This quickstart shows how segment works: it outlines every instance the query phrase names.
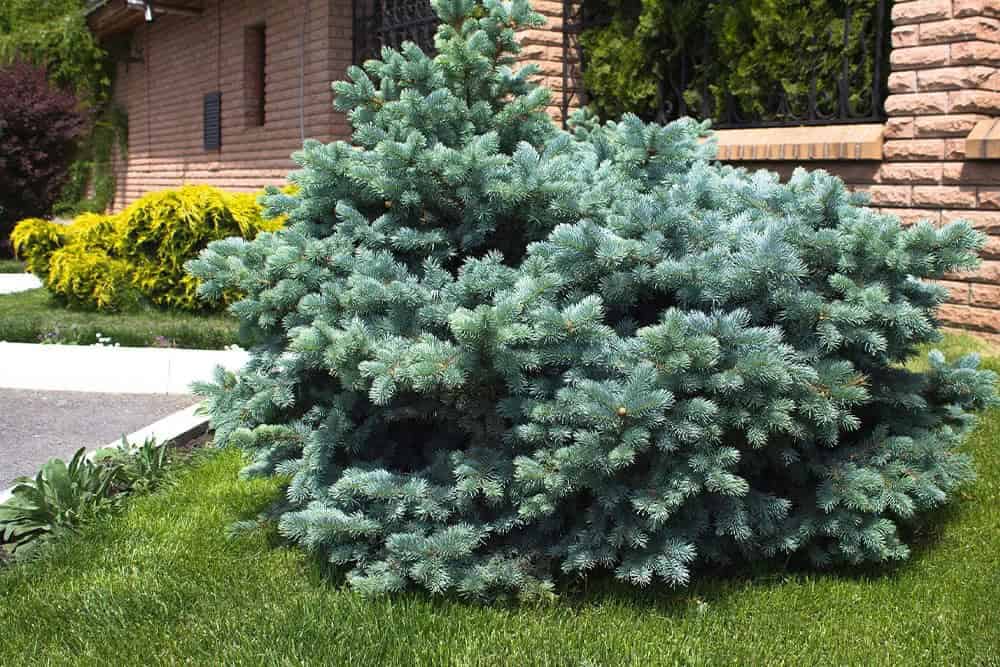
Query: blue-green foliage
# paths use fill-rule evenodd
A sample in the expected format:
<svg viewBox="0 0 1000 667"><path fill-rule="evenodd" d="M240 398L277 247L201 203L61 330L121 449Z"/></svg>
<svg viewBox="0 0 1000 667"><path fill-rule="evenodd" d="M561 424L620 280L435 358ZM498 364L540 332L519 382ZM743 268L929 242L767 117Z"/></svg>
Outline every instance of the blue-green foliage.
<svg viewBox="0 0 1000 667"><path fill-rule="evenodd" d="M232 308L255 347L248 367L201 389L209 398L218 441L253 453L249 474L290 474L289 509L279 521L284 534L350 568L349 581L365 593L395 591L411 586L478 597L547 594L556 576L607 570L626 582L686 584L699 564L795 556L820 565L901 559L909 554L900 528L945 500L972 472L969 459L955 451L976 410L993 400L993 377L971 357L950 365L937 355L923 374L902 367L917 344L938 339L934 310L945 291L924 279L974 266L982 238L967 225L901 227L896 218L873 211L828 173L797 171L790 181L711 163L706 127L688 119L659 127L631 117L603 125L579 116L572 134L559 130L544 112L550 92L527 82L531 68L512 69L518 48L513 28L541 23L524 1L436 0L442 22L433 59L411 44L349 71L351 82L336 83L337 108L349 113L354 143L305 144L291 179L301 190L265 197L272 214L289 214L288 228L253 239L216 242L189 266L207 298L246 293Z"/></svg>

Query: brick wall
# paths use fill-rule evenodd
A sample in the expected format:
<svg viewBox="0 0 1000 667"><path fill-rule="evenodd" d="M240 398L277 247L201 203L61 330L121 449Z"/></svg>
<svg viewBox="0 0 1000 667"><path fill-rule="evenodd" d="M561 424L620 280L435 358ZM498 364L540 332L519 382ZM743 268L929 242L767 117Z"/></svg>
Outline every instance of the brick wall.
<svg viewBox="0 0 1000 667"><path fill-rule="evenodd" d="M206 183L232 190L245 191L283 182L293 163L288 156L301 146L303 137L329 141L350 135L345 116L333 112L331 82L342 79L352 59L352 3L348 0L206 0L203 14L196 16L162 15L152 23L140 25L133 33L133 53L141 53L141 62L119 63L113 95L129 114L128 160L116 156L117 190L113 208L117 211L147 192L190 182ZM522 32L524 61L538 61L545 70L538 80L554 89L550 113L559 117L562 82L562 6L560 0L542 0L534 6L550 20L544 28ZM266 125L258 127L248 124L248 98L244 87L246 27L262 23L266 25ZM205 151L202 142L202 102L205 92L222 91L222 149ZM303 97L300 109L300 67L303 63ZM299 44L305 34L304 59Z"/></svg>
<svg viewBox="0 0 1000 667"><path fill-rule="evenodd" d="M541 71L535 79L539 84L549 87L553 93L547 111L555 118L561 121L562 113L561 109L564 92L563 67L563 4L561 0L535 0L532 4L534 10L544 16L547 22L545 26L539 28L526 30L519 33L522 47L521 59L526 62L532 62L538 65ZM569 58L575 58L577 54L570 49Z"/></svg>
<svg viewBox="0 0 1000 667"><path fill-rule="evenodd" d="M147 192L189 182L207 183L231 190L245 191L283 182L293 164L288 156L301 146L303 136L327 141L346 134L346 118L333 112L330 82L342 78L352 56L350 2L322 0L207 0L201 16L165 15L138 27L133 34L133 53L141 53L142 61L119 64L113 96L127 109L129 120L129 152L127 161L117 160L118 176L114 208L119 209ZM248 121L244 91L244 61L245 27L264 23L266 34L266 125L256 126ZM205 151L202 140L202 105L204 93L222 91L222 144L219 150Z"/></svg>
<svg viewBox="0 0 1000 667"><path fill-rule="evenodd" d="M906 206L905 220L929 219L940 224L963 217L991 236L983 255L983 265L976 273L953 276L942 283L950 289L950 303L940 309L942 320L995 335L1000 334L1000 160L965 160L965 139L976 123L1000 114L1000 4L995 0L915 0L895 3L892 13L893 21L890 86L886 107L889 119L886 125L885 162L876 176L879 182L871 187L874 203L893 208Z"/></svg>
<svg viewBox="0 0 1000 667"><path fill-rule="evenodd" d="M965 160L965 139L976 123L1000 115L1000 4L995 0L912 0L893 3L892 49L882 163L824 165L857 189L869 191L873 205L899 216L906 224L925 219L940 224L963 218L988 235L981 268L975 273L950 276L942 284L950 289L950 300L938 311L945 324L971 329L990 336L1000 336L1000 160Z"/></svg>

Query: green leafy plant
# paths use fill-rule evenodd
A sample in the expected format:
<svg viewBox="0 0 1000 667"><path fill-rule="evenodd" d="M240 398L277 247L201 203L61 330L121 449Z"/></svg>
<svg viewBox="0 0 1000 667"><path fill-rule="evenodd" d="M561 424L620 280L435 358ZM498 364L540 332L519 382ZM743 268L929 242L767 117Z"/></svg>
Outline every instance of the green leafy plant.
<svg viewBox="0 0 1000 667"><path fill-rule="evenodd" d="M114 151L117 146L120 156L124 159L127 154L127 116L123 108L108 103L92 125L88 134L78 147L76 158L69 168L69 175L57 201L53 205L53 213L58 216L71 216L83 213L104 213L111 205L114 199L117 183L114 170ZM93 191L93 195L88 195L89 190Z"/></svg>
<svg viewBox="0 0 1000 667"><path fill-rule="evenodd" d="M0 550L16 558L32 556L40 546L80 526L103 512L115 508L127 495L148 493L161 485L168 476L173 459L170 444L159 445L154 438L148 438L138 445L133 445L124 437L119 445L98 450L88 457L85 448L79 449L67 465L60 459L52 459L45 463L34 478L21 478L12 491L12 497L0 505Z"/></svg>
<svg viewBox="0 0 1000 667"><path fill-rule="evenodd" d="M116 185L113 167L113 151L116 144L124 153L127 136L127 118L124 110L109 100L116 57L104 49L87 26L84 0L47 0L41 3L31 0L7 0L0 7L0 64L26 61L46 69L51 82L58 87L73 90L88 114L88 128L77 143L74 158L68 169L68 176L51 208L54 215L69 216L84 212L104 213L113 201ZM120 50L121 44L114 40L106 45L113 51Z"/></svg>
<svg viewBox="0 0 1000 667"><path fill-rule="evenodd" d="M159 445L154 438L148 438L138 445L133 445L124 437L120 444L109 458L119 464L118 480L120 485L131 492L145 493L153 490L163 482L167 475L172 459L170 452L171 446L166 443Z"/></svg>
<svg viewBox="0 0 1000 667"><path fill-rule="evenodd" d="M86 457L84 448L80 448L67 465L62 459L53 459L45 463L34 478L21 478L12 491L12 497L0 505L0 540L16 558L28 556L47 540L74 529L91 518L110 504L115 482L119 473L118 466L95 463Z"/></svg>
<svg viewBox="0 0 1000 667"><path fill-rule="evenodd" d="M77 96L92 108L99 107L106 98L111 84L109 60L85 22L85 0L5 0L0 6L0 64L20 60L30 62L45 69L53 83L74 90Z"/></svg>

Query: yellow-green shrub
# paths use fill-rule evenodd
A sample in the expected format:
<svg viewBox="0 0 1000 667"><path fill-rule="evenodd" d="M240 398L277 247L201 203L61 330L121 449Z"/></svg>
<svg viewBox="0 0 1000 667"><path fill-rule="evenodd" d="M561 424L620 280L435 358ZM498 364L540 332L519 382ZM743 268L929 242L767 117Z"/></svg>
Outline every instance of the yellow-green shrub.
<svg viewBox="0 0 1000 667"><path fill-rule="evenodd" d="M46 286L50 291L63 297L70 306L117 310L136 305L141 299L141 293L134 287L129 264L125 260L111 258L107 252L99 248L88 248L81 244L71 244L57 250L52 254Z"/></svg>
<svg viewBox="0 0 1000 667"><path fill-rule="evenodd" d="M10 236L12 246L16 256L23 260L27 271L43 279L48 274L49 260L53 252L65 244L69 231L69 226L63 225L38 218L29 218L19 221Z"/></svg>
<svg viewBox="0 0 1000 667"><path fill-rule="evenodd" d="M282 219L264 220L254 193L227 193L206 185L187 185L180 188L147 194L116 215L83 214L66 226L32 218L20 222L12 235L15 250L26 262L29 270L42 278L47 288L74 306L89 306L101 309L120 309L142 300L165 307L192 310L204 306L196 299L197 281L183 271L184 262L195 257L211 241L232 236L252 238L260 231L272 231L284 224Z"/></svg>
<svg viewBox="0 0 1000 667"><path fill-rule="evenodd" d="M117 227L119 216L87 212L77 216L71 225L64 226L75 244L81 244L91 248L96 248L111 251L118 233Z"/></svg>
<svg viewBox="0 0 1000 667"><path fill-rule="evenodd" d="M155 304L185 309L196 309L201 305L196 297L197 282L183 271L184 262L193 258L213 240L234 236L253 238L260 231L277 229L281 223L263 220L254 194L226 193L206 185L190 185L179 189L152 193L136 201L123 212L113 250L114 254L127 260L132 267L134 281L140 292Z"/></svg>

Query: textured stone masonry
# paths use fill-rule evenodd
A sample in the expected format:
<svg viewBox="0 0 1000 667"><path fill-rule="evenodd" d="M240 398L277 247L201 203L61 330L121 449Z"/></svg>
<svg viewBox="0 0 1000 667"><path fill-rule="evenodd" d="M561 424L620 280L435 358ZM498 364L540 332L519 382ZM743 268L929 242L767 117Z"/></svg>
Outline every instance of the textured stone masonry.
<svg viewBox="0 0 1000 667"><path fill-rule="evenodd" d="M996 0L912 0L893 3L891 68L881 160L868 163L833 161L809 164L839 174L853 189L867 191L873 206L898 216L906 225L927 219L936 225L964 219L989 236L982 252L983 266L973 273L952 275L940 282L950 290L949 303L938 313L944 323L1000 339L1000 159L966 159L966 139L977 125L1000 117L1000 2ZM780 161L763 165L787 176L795 165ZM817 128L818 136L828 129Z"/></svg>
<svg viewBox="0 0 1000 667"><path fill-rule="evenodd" d="M1000 160L966 160L966 139L978 123L1000 116L1000 0L913 0L893 2L889 87L885 108L888 116L882 132L881 159L865 161L812 160L804 164L811 168L824 168L843 177L850 187L868 192L873 206L896 215L907 225L926 220L939 225L963 218L989 236L983 252L984 266L974 274L956 275L941 283L951 290L950 302L939 311L943 322L1000 338ZM720 132L720 159L744 163L749 168L769 168L787 177L806 153L776 150L797 131L769 131L774 143L769 146L754 131L740 130ZM541 62L546 82L558 80L556 104L560 98L562 65L555 33L536 38L549 49L529 52ZM838 146L835 127L816 128L810 155L824 157L826 148ZM545 14L556 17L558 3L546 2Z"/></svg>
<svg viewBox="0 0 1000 667"><path fill-rule="evenodd" d="M846 173L848 182L871 193L873 205L900 216L906 224L926 219L940 225L963 218L990 236L983 251L984 265L974 273L949 276L942 284L950 290L950 303L939 312L944 322L994 335L1000 334L1000 160L965 160L965 139L977 124L1000 115L1000 4L995 0L913 0L894 3L891 63L883 161L870 179L854 180ZM831 164L831 171L838 172L838 165Z"/></svg>

